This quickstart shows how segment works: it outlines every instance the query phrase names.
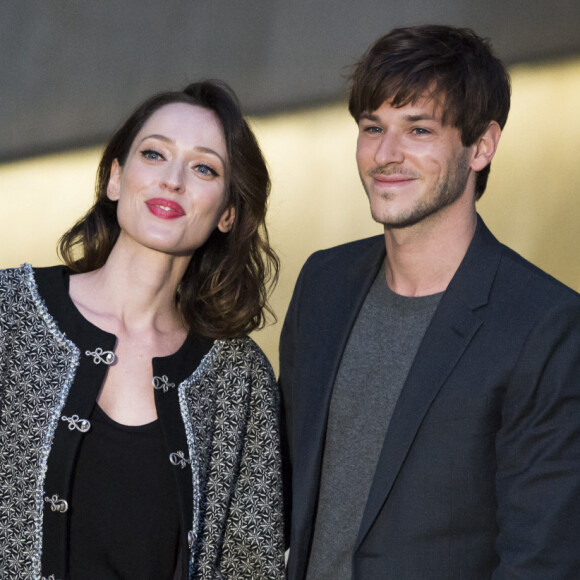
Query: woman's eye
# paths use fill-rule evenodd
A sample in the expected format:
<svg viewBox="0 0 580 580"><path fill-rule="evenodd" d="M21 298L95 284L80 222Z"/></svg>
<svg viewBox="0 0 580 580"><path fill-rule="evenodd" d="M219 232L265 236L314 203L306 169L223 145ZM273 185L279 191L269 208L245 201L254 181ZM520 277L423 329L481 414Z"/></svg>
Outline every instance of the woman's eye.
<svg viewBox="0 0 580 580"><path fill-rule="evenodd" d="M207 165L203 164L197 164L195 168L198 172L205 176L211 176L216 177L219 175L218 174L214 169Z"/></svg>
<svg viewBox="0 0 580 580"><path fill-rule="evenodd" d="M142 150L141 154L144 158L152 161L156 161L164 159L163 155L160 153L152 149Z"/></svg>

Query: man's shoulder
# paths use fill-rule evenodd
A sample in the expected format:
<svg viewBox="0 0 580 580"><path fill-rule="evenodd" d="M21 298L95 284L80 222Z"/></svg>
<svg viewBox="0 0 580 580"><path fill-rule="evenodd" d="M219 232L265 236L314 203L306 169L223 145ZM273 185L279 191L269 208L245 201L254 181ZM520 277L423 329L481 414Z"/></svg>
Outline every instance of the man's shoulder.
<svg viewBox="0 0 580 580"><path fill-rule="evenodd" d="M347 265L359 260L363 257L383 259L385 252L385 243L383 234L367 238L356 240L329 248L316 251L309 257L305 265L305 269L315 268L317 269L330 270L337 267L342 269Z"/></svg>
<svg viewBox="0 0 580 580"><path fill-rule="evenodd" d="M513 285L527 290L526 294L536 295L542 301L548 301L561 300L575 302L580 304L580 294L544 270L529 261L507 246L503 246L503 252L500 270L506 273Z"/></svg>
<svg viewBox="0 0 580 580"><path fill-rule="evenodd" d="M558 303L580 304L580 295L572 289L523 257L514 250L498 241L484 224L483 220L478 217L478 226L471 244L465 257L449 287L449 291L474 308L484 305L490 300L497 306L516 309L527 309L531 312L544 310Z"/></svg>

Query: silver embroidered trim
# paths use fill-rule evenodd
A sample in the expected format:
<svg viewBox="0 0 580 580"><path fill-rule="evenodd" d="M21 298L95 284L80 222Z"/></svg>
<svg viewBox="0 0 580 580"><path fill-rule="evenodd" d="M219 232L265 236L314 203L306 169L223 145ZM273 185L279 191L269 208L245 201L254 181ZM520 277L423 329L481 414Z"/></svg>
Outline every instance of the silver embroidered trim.
<svg viewBox="0 0 580 580"><path fill-rule="evenodd" d="M190 459L186 457L183 451L178 451L176 452L172 452L169 456L170 461L172 465L181 467L183 469L190 463Z"/></svg>
<svg viewBox="0 0 580 580"><path fill-rule="evenodd" d="M189 577L191 578L195 572L195 564L194 560L195 552L194 548L200 531L200 513L202 492L200 482L200 467L196 441L192 423L192 415L188 407L187 396L187 391L196 380L206 372L216 358L216 354L219 349L219 344L224 341L216 340L209 351L205 355L197 368L192 375L178 386L178 394L180 409L185 430L189 450L192 478L193 499L192 528L188 534L188 543L190 548L189 559Z"/></svg>
<svg viewBox="0 0 580 580"><path fill-rule="evenodd" d="M42 580L57 580L54 574L49 575L51 576L46 577L42 576L41 579Z"/></svg>
<svg viewBox="0 0 580 580"><path fill-rule="evenodd" d="M55 512L64 513L68 511L68 502L65 500L60 498L56 494L51 497L47 496L44 499L45 502L50 504L51 511Z"/></svg>
<svg viewBox="0 0 580 580"><path fill-rule="evenodd" d="M93 357L93 362L97 365L101 363L106 365L110 365L114 363L116 359L116 357L113 351L105 351L99 347L92 351L86 350L85 355Z"/></svg>
<svg viewBox="0 0 580 580"><path fill-rule="evenodd" d="M161 376L154 376L152 381L154 389L161 390L166 394L170 389L175 387L175 383L170 382L166 374Z"/></svg>
<svg viewBox="0 0 580 580"><path fill-rule="evenodd" d="M49 455L57 426L80 361L80 351L73 342L69 340L66 336L58 327L39 294L31 264L22 264L21 269L24 275L23 280L32 296L32 300L36 307L37 311L58 345L67 350L70 358L68 370L65 375L57 405L53 410L46 436L41 448L36 485L36 507L34 516L35 526L34 544L32 557L33 575L40 575L43 538L43 522L44 486Z"/></svg>
<svg viewBox="0 0 580 580"><path fill-rule="evenodd" d="M76 413L70 417L62 416L60 420L68 422L68 429L71 431L77 430L82 433L86 433L90 430L91 426L90 420L85 419L81 419Z"/></svg>

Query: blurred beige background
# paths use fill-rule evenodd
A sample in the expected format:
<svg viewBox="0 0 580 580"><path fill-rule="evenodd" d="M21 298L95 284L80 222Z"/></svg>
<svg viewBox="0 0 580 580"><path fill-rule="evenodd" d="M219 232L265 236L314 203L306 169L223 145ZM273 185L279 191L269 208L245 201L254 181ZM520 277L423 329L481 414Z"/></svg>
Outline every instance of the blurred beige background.
<svg viewBox="0 0 580 580"><path fill-rule="evenodd" d="M536 264L574 288L580 291L580 227L580 110L577 105L580 88L580 58L553 63L512 67L513 92L512 109L494 161L487 191L479 204L479 211L497 237ZM281 257L282 269L279 284L272 297L272 303L279 321L253 336L266 352L277 370L277 345L283 319L299 269L309 254L315 250L381 232L381 228L371 220L365 196L359 182L354 159L356 128L343 103L285 115L255 118L252 122L270 167L273 187L268 220L272 242ZM0 165L0 187L3 203L0 219L0 267L12 267L26 261L38 266L57 263L55 247L59 237L92 203L94 177L100 149L86 150Z"/></svg>

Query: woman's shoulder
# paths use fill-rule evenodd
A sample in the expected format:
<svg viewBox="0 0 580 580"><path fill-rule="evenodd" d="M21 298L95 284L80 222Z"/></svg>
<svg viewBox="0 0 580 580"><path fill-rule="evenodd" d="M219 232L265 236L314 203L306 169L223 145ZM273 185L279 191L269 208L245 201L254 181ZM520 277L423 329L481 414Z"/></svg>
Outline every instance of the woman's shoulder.
<svg viewBox="0 0 580 580"><path fill-rule="evenodd" d="M20 295L28 289L34 287L34 271L30 264L26 263L18 267L9 268L0 270L0 291L4 295L12 293L16 295Z"/></svg>
<svg viewBox="0 0 580 580"><path fill-rule="evenodd" d="M235 370L241 375L251 375L255 378L259 378L275 381L274 373L270 362L265 354L258 344L251 337L246 336L242 337L223 339L217 339L214 344L208 355L208 361L209 365L213 370L218 371L229 369L231 371Z"/></svg>
<svg viewBox="0 0 580 580"><path fill-rule="evenodd" d="M62 273L65 268L64 266L60 265L45 267L34 267L28 263L23 263L22 266L3 269L0 269L0 283L8 285L16 283L25 284L25 285L35 281L39 278L53 278L57 276L62 276Z"/></svg>
<svg viewBox="0 0 580 580"><path fill-rule="evenodd" d="M214 347L221 352L223 356L227 358L236 357L246 358L256 362L262 362L263 364L270 365L268 358L258 344L249 336L245 336L241 337L224 339L216 339Z"/></svg>
<svg viewBox="0 0 580 580"><path fill-rule="evenodd" d="M27 263L23 263L21 266L2 269L0 269L0 279L2 281L16 278L21 277L28 274L33 272L33 269L31 265Z"/></svg>
<svg viewBox="0 0 580 580"><path fill-rule="evenodd" d="M26 263L19 267L0 270L0 314L2 318L2 325L10 320L26 320L25 326L30 328L37 323L47 327L61 339L61 336L53 314L47 304L47 298L53 295L62 295L64 286L62 281L65 268L60 266L33 268L30 264Z"/></svg>
<svg viewBox="0 0 580 580"><path fill-rule="evenodd" d="M5 301L11 295L20 302L26 301L27 299L37 301L45 297L46 293L55 293L61 290L62 282L58 283L63 278L65 267L61 265L37 268L32 266L27 262L18 267L3 269L0 270L0 292Z"/></svg>
<svg viewBox="0 0 580 580"><path fill-rule="evenodd" d="M26 320L25 326L29 331L38 311L38 305L40 301L37 290L33 268L28 264L23 264L22 266L0 270L0 325L2 329L13 328L16 322Z"/></svg>

